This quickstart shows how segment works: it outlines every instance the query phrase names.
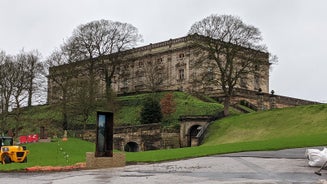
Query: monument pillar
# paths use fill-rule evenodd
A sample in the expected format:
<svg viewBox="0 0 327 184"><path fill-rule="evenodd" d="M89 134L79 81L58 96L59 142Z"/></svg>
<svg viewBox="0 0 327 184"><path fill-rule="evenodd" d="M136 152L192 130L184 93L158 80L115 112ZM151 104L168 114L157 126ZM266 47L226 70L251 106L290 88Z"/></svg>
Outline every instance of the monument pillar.
<svg viewBox="0 0 327 184"><path fill-rule="evenodd" d="M113 113L109 112L97 112L97 117L96 144L96 148L95 157L112 157L113 155Z"/></svg>
<svg viewBox="0 0 327 184"><path fill-rule="evenodd" d="M96 145L95 152L90 152L86 153L86 167L89 168L99 168L120 167L125 166L126 159L124 153L113 153L113 113L109 112L99 112L101 111L97 112L97 117L96 140Z"/></svg>

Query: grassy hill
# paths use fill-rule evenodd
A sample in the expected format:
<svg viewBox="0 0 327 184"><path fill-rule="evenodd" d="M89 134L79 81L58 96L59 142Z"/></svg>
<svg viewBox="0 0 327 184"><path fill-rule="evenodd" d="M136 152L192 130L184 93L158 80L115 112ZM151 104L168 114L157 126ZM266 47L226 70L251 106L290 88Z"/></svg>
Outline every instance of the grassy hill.
<svg viewBox="0 0 327 184"><path fill-rule="evenodd" d="M214 123L210 127L208 137L206 140L205 145L213 145L230 143L241 142L270 140L277 138L293 139L291 137L308 136L327 133L327 104L322 105L300 106L291 108L277 109L261 112L239 115L223 119ZM327 138L326 143L327 145Z"/></svg>
<svg viewBox="0 0 327 184"><path fill-rule="evenodd" d="M126 153L126 158L128 162L152 162L181 159L225 153L246 151L259 150L274 150L288 148L316 146L327 145L327 104L320 105L302 106L293 108L275 109L273 110L232 116L212 123L210 127L204 144L198 147L140 152L130 152ZM28 164L19 164L1 165L0 170L15 170L38 165L63 165L72 164L85 161L85 152L94 151L94 144L75 139L70 139L67 142L37 143L27 145L31 152L29 156ZM69 154L69 160L65 160L64 153ZM186 103L181 100L180 104Z"/></svg>
<svg viewBox="0 0 327 184"><path fill-rule="evenodd" d="M19 133L21 135L25 135L39 132L41 126L47 127L46 128L48 135L56 135L60 136L62 133L62 119L61 110L58 105L44 105L24 109L19 124L14 118L14 112L7 120L9 128L22 127ZM173 98L176 104L176 112L173 113L169 119L164 119L164 125L175 127L178 127L178 118L182 115L213 115L220 111L222 111L223 107L222 105L213 101L209 102L205 102L189 94L181 92L173 92ZM117 106L114 113L114 118L115 126L130 125L137 125L141 124L140 119L140 114L144 99L153 94L141 94L135 95L117 97ZM69 118L68 126L71 128L83 128L82 123L79 119L78 115L73 115L73 118ZM94 109L94 111L89 119L88 124L94 125L96 122L95 114L97 109ZM162 99L164 95L169 92L162 92L155 95L158 100ZM101 107L97 108L101 110Z"/></svg>
<svg viewBox="0 0 327 184"><path fill-rule="evenodd" d="M182 115L213 115L218 112L223 110L223 105L220 104L213 101L211 102L205 102L189 94L181 92L172 92L174 101L176 104L176 110L169 119L172 122L169 122L173 124L178 122L178 118ZM124 96L117 98L121 106L119 110L115 115L115 123L118 125L134 125L141 124L140 119L140 114L142 107L143 102L145 98L152 94L140 94L138 95L128 96ZM163 98L164 95L169 92L163 92L156 95L159 100Z"/></svg>
<svg viewBox="0 0 327 184"><path fill-rule="evenodd" d="M207 136L203 145L196 147L178 149L153 151L132 153L127 153L127 160L131 162L153 162L167 160L171 160L211 155L234 152L261 150L274 150L290 148L317 146L327 145L327 104L321 105L301 106L292 108L276 109L267 111L238 115L233 116L219 120L211 124Z"/></svg>

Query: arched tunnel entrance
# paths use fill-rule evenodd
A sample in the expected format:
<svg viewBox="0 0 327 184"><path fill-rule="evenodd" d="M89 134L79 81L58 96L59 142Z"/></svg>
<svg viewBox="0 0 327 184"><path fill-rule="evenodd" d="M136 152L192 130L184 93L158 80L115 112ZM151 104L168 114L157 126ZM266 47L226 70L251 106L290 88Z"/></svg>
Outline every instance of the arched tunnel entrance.
<svg viewBox="0 0 327 184"><path fill-rule="evenodd" d="M126 152L138 152L139 150L139 145L135 142L129 142L125 145L124 150Z"/></svg>
<svg viewBox="0 0 327 184"><path fill-rule="evenodd" d="M203 127L199 125L195 125L193 126L189 129L188 144L189 147L196 146L198 146L198 141L197 137L196 137L201 130L202 128Z"/></svg>

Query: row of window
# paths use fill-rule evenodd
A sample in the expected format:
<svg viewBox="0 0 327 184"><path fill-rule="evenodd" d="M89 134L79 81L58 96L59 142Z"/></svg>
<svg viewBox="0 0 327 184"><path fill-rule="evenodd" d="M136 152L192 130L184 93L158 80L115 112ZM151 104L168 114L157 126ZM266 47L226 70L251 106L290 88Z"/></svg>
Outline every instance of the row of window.
<svg viewBox="0 0 327 184"><path fill-rule="evenodd" d="M211 68L208 68L208 71L205 76L205 79L210 81L214 80L214 73L213 73ZM183 81L185 78L185 70L183 69L178 69L178 73L177 80L179 81ZM255 75L254 78L254 88L257 89L260 87L260 77L257 75ZM138 82L142 82L143 81L143 77L145 76L144 72L138 72L136 76L137 76L138 80ZM240 83L240 87L245 88L247 88L247 81L245 79L241 78ZM127 86L126 80L128 79L124 79L125 82L124 82ZM114 81L116 81L116 77L114 77ZM157 74L161 76L161 73L159 73Z"/></svg>
<svg viewBox="0 0 327 184"><path fill-rule="evenodd" d="M146 61L148 62L143 61L139 61L138 64L139 68L140 68L144 67L144 63L150 64L150 65L154 63L151 61ZM155 61L155 64L159 65L163 64L163 57L159 57L161 58L157 58ZM178 53L178 59L182 59L186 56L185 55L184 53L180 53L179 55ZM171 58L169 57L168 56L167 61L171 61Z"/></svg>
<svg viewBox="0 0 327 184"><path fill-rule="evenodd" d="M184 71L186 70L182 69L179 69L178 72L178 76L177 80L179 80L180 81L185 79L185 73ZM143 82L143 79L145 76L144 72L140 72L136 74L138 81L139 82ZM123 84L126 85L129 83L127 81L129 80L126 78L123 79ZM157 74L159 78L160 78L164 77L162 75L162 73L157 73L156 76ZM115 75L113 78L114 83L115 81L116 83L117 78Z"/></svg>

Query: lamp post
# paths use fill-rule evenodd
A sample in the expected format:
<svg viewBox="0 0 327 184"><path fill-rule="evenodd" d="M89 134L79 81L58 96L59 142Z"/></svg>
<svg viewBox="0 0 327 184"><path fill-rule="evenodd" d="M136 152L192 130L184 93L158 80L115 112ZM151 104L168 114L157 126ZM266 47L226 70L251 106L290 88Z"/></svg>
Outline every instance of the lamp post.
<svg viewBox="0 0 327 184"><path fill-rule="evenodd" d="M269 103L270 101L270 109L272 109L276 108L276 98L275 91L273 90L271 90L270 99Z"/></svg>

